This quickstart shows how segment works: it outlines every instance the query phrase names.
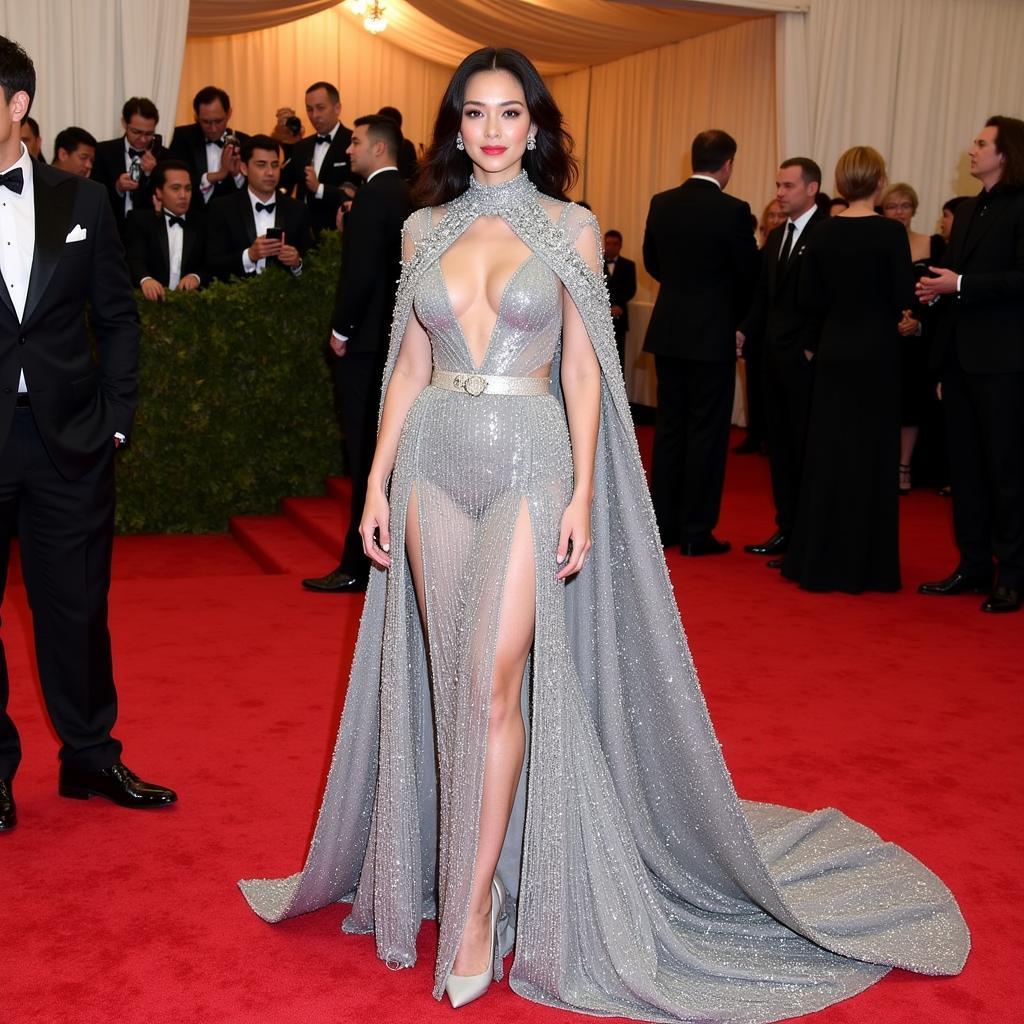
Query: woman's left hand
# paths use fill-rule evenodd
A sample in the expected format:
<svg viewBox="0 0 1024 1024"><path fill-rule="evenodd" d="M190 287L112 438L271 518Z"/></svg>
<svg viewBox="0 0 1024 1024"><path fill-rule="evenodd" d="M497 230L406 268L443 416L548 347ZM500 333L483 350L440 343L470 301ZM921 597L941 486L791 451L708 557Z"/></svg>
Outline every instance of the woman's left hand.
<svg viewBox="0 0 1024 1024"><path fill-rule="evenodd" d="M557 574L556 579L563 580L578 573L583 568L591 546L591 514L590 501L583 498L574 496L564 511L561 521L559 540L556 558L559 565L565 563ZM572 549L569 555L569 545L570 539Z"/></svg>

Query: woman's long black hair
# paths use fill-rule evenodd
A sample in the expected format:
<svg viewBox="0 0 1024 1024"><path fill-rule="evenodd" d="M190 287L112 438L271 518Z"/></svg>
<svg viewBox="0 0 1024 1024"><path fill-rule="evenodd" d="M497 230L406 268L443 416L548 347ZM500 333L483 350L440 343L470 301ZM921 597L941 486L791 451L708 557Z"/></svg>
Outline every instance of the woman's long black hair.
<svg viewBox="0 0 1024 1024"><path fill-rule="evenodd" d="M468 55L457 68L442 97L429 150L419 166L413 192L415 206L435 206L448 202L466 190L472 170L471 160L465 152L456 149L455 138L461 127L467 82L474 73L491 70L505 70L514 75L523 88L527 108L536 132L536 149L524 152L523 168L541 193L563 200L577 179L578 167L572 154L573 140L564 127L560 110L533 64L521 52L508 48L483 48Z"/></svg>

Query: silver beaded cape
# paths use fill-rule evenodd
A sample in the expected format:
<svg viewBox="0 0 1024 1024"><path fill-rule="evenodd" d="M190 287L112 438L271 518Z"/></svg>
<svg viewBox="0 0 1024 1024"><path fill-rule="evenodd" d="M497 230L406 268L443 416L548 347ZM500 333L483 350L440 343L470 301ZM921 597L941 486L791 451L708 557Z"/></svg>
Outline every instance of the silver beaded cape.
<svg viewBox="0 0 1024 1024"><path fill-rule="evenodd" d="M436 369L526 376L554 358L550 396L474 396L426 387L407 415L390 486L392 569L371 574L339 733L315 832L303 871L286 879L242 881L241 889L255 912L271 923L337 902L353 902L344 930L374 934L378 956L392 966L412 966L421 920L439 920L434 996L440 998L467 918L479 819L495 634L513 527L521 514L529 517L536 567L536 635L522 690L528 752L498 869L510 894L500 931L501 953L515 952L509 983L518 994L542 1003L592 1014L649 1020L760 1024L814 1011L863 990L895 967L932 975L958 974L970 949L967 927L947 886L911 855L831 808L810 813L738 799L709 719L671 588L631 421L600 264L600 231L587 210L542 196L524 174L498 187L471 186L447 207L413 213L404 229L403 262L384 380L385 391L410 317L416 315L430 336ZM564 585L554 579L559 519L571 492L572 463L558 376L563 295L568 294L592 341L603 375L590 557L582 573ZM478 216L500 215L532 254L507 285L485 360L476 367L454 314L438 261ZM404 556L404 528L410 507L420 524L427 597L426 640Z"/></svg>

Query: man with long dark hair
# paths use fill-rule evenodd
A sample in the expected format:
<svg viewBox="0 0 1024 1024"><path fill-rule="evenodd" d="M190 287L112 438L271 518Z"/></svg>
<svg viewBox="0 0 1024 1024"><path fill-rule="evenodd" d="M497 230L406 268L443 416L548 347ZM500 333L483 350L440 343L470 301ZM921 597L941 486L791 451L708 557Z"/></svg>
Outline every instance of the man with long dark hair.
<svg viewBox="0 0 1024 1024"><path fill-rule="evenodd" d="M93 183L31 160L20 140L20 126L29 110L35 90L35 69L24 49L0 36L0 237L4 238L0 304L0 581L6 578L12 527L17 521L25 583L32 610L39 675L50 719L61 740L59 794L82 799L98 794L130 808L173 804L175 792L140 781L120 760L121 744L111 736L117 709L107 616L113 536L114 452L129 436L137 399L139 319L113 217L102 189ZM12 782L21 754L17 730L7 712L9 686L6 663L0 647L0 832L16 824ZM84 311L88 301L97 354L94 359Z"/></svg>
<svg viewBox="0 0 1024 1024"><path fill-rule="evenodd" d="M735 381L736 329L750 302L758 267L758 253L752 230L750 205L723 192L731 177L737 145L725 131L711 130L698 133L691 146L692 176L680 186L652 197L643 244L644 266L660 285L643 350L654 354L658 383L658 404L652 468L652 497L663 544L679 543L685 556L726 553L731 545L712 536L719 516L724 479Z"/></svg>
<svg viewBox="0 0 1024 1024"><path fill-rule="evenodd" d="M1024 121L1006 116L991 116L969 149L972 175L982 183L982 193L963 202L957 209L944 268L935 268L917 286L921 301L938 301L932 366L939 371L947 425L955 534L960 556L957 568L946 578L920 585L923 594L946 595L975 592L989 593L981 608L987 612L1019 611L1024 584Z"/></svg>

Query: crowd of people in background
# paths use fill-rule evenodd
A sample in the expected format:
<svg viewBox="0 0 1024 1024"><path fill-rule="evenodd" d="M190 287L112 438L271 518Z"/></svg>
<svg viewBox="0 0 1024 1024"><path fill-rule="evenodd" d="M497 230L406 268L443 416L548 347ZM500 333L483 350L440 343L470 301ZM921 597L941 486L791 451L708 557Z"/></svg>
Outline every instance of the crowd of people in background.
<svg viewBox="0 0 1024 1024"><path fill-rule="evenodd" d="M919 199L911 184L889 182L883 157L869 146L852 147L836 163L837 198L823 195L821 168L806 156L784 160L777 173L776 196L756 222L747 204L724 193L732 173L737 143L723 131L702 132L692 143L692 176L679 187L652 198L644 240L644 265L660 285L644 346L657 362L658 402L651 493L663 541L690 556L722 554L731 546L711 533L718 522L730 425L734 356L746 359L751 431L740 451L764 451L770 460L777 529L766 541L745 547L809 591L890 591L900 588L898 496L912 490L912 459L928 441L932 479L952 495L954 531L961 558L952 574L918 586L928 596L986 593L983 612L1018 611L1024 582L1024 120L995 115L970 146L971 173L983 186L978 196L953 198L943 206L940 231L932 236L912 230ZM751 223L761 243L757 253Z"/></svg>
<svg viewBox="0 0 1024 1024"><path fill-rule="evenodd" d="M810 590L891 590L900 587L897 498L921 481L951 495L962 564L950 578L921 586L924 593L989 592L985 610L1017 610L1023 577L1020 430L1007 448L992 438L1007 431L988 417L976 385L982 375L1011 376L998 397L1010 435L1021 405L1021 288L1015 278L976 301L971 292L937 295L915 283L930 281L953 250L961 262L969 245L955 239L959 215L972 226L992 210L1016 223L1021 121L995 117L972 147L998 153L998 171L977 199L957 195L944 204L935 234L912 229L920 201L911 183L887 181L884 160L869 147L854 147L836 166L837 196L824 193L820 167L804 156L782 162L774 196L757 220L747 204L726 194L737 145L724 131L704 131L692 143L692 177L652 200L643 245L643 265L660 287L644 343L658 370L658 407L651 490L664 541L691 556L724 553L731 545L714 537L722 495L737 356L746 361L747 437L734 451L769 456L777 527L767 540L744 547ZM376 145L376 169L385 166L408 184L416 174L417 150L401 133L402 114L392 105L344 126L338 88L320 80L304 94L309 135L294 107L280 107L270 134L248 134L234 129L229 95L209 85L193 97L194 123L175 127L168 147L158 131L159 112L150 100L134 96L123 105L121 137L99 142L82 127L65 128L55 138L52 165L104 184L125 246L133 283L147 300L273 269L301 276L304 256L326 230L340 229L365 176L358 154ZM978 370L946 336L959 333L978 302L992 306L1018 335ZM614 228L605 234L605 271L622 368L631 302L637 291L636 265L622 254L622 234ZM32 157L42 159L39 126L27 117L21 135ZM951 368L966 373L952 403L941 398ZM315 589L333 589L330 575L305 582ZM345 579L365 577L345 558ZM960 445L971 434L973 467Z"/></svg>

